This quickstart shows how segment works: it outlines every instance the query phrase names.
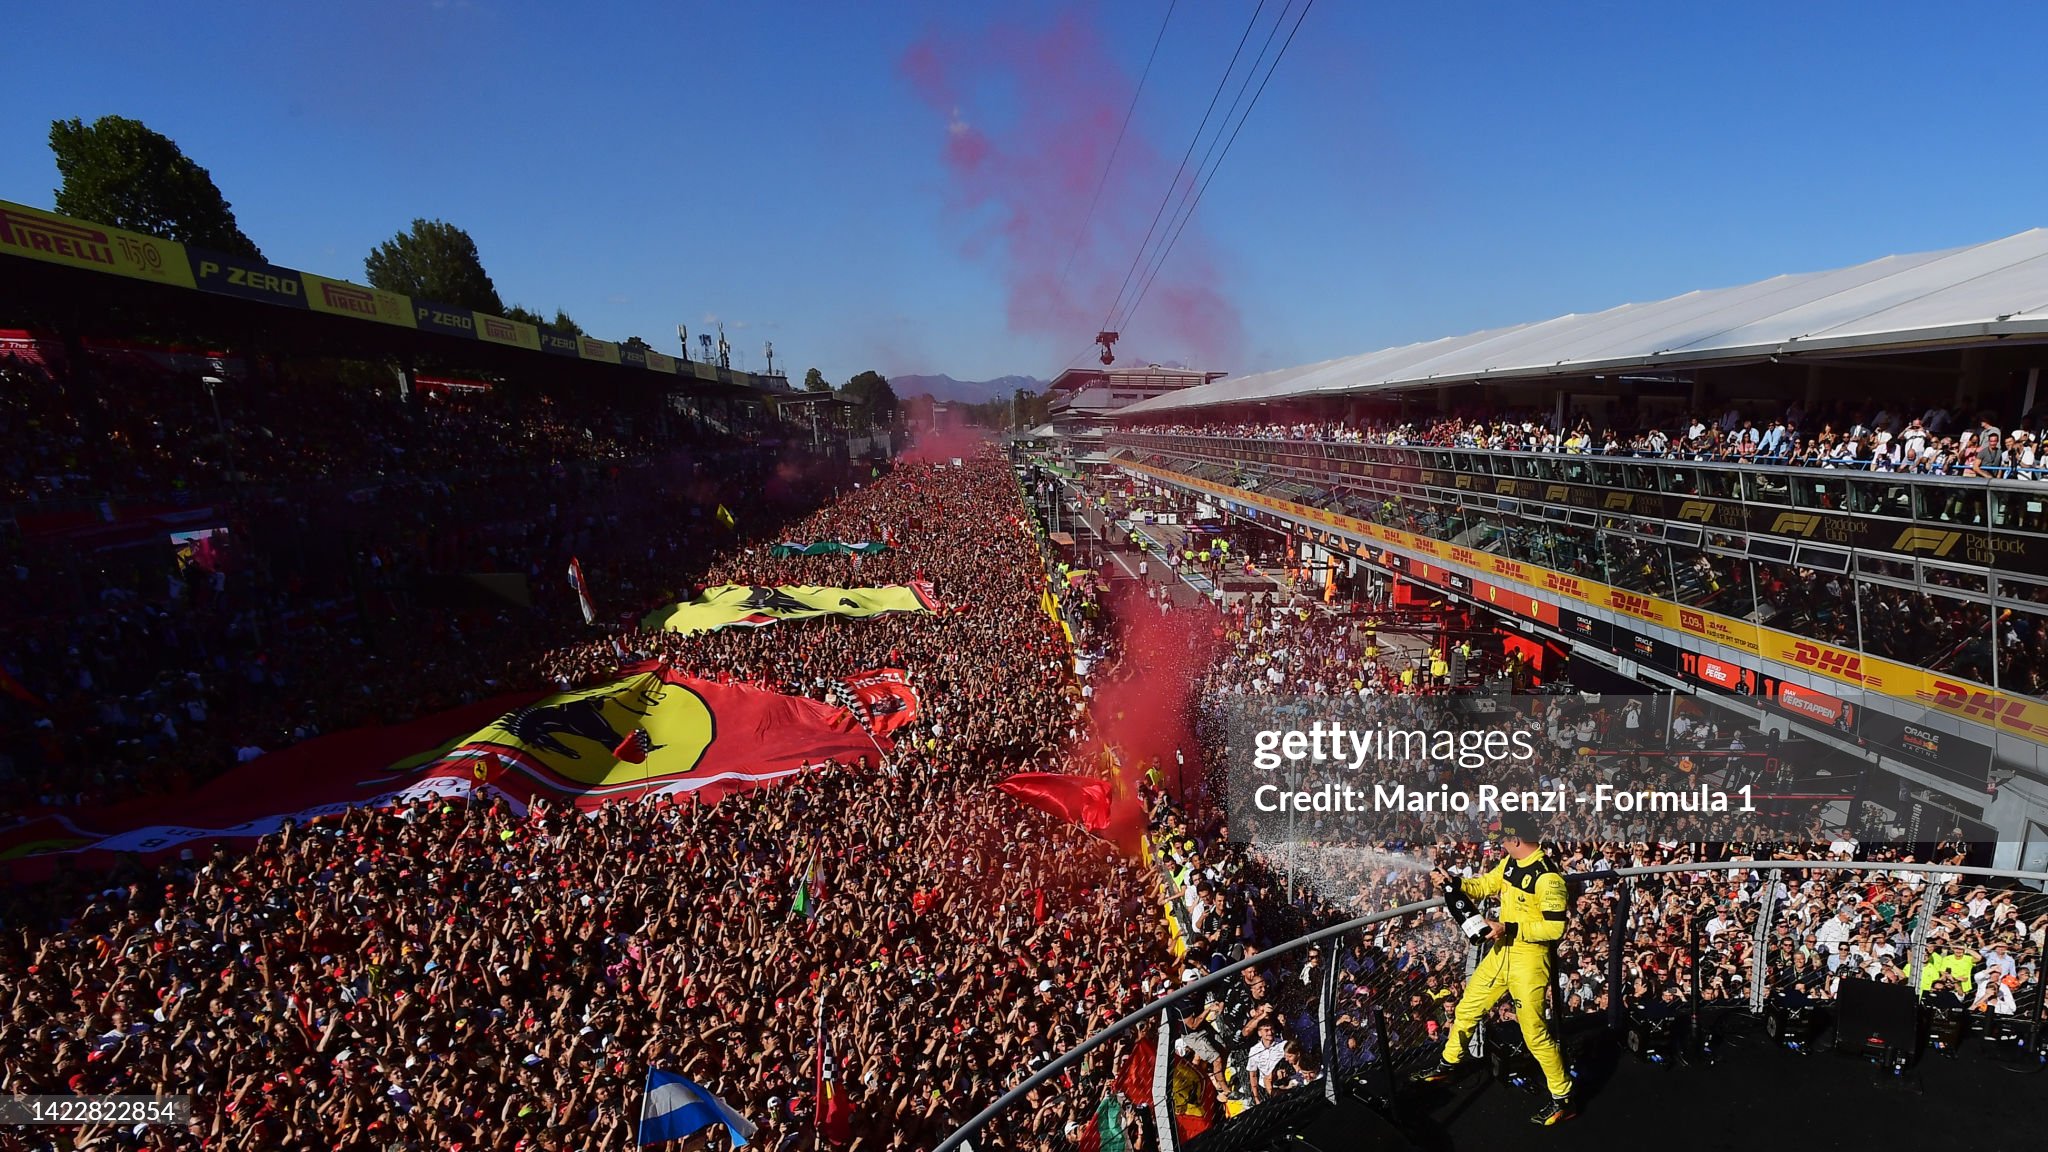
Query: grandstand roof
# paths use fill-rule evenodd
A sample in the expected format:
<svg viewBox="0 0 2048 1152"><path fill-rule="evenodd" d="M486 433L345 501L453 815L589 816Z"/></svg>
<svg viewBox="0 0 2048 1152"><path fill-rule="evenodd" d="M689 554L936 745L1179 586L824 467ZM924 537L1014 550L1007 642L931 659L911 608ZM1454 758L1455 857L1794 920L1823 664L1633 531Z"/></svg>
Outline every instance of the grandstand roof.
<svg viewBox="0 0 2048 1152"><path fill-rule="evenodd" d="M1216 405L1365 392L1461 382L1696 367L1823 351L1833 356L2018 336L2048 337L2048 229L2035 229L1986 243L1936 252L1893 256L1838 270L1778 276L1743 286L1692 292L1672 298L1468 334L1224 380L1143 401L1118 411L1118 417Z"/></svg>

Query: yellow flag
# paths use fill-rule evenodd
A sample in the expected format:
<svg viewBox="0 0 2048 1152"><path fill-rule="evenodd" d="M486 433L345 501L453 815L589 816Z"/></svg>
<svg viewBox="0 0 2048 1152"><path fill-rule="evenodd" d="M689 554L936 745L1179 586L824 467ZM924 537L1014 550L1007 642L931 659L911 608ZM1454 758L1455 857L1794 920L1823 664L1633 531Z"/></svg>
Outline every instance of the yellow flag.
<svg viewBox="0 0 2048 1152"><path fill-rule="evenodd" d="M728 530L734 529L736 524L734 515L721 503L716 509L715 518Z"/></svg>

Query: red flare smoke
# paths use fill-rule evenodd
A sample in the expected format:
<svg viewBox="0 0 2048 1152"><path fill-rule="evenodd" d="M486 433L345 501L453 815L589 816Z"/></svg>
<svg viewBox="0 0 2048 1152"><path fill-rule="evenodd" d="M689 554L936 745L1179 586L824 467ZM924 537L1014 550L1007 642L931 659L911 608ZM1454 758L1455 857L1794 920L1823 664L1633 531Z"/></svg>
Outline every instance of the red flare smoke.
<svg viewBox="0 0 2048 1152"><path fill-rule="evenodd" d="M942 158L953 183L950 206L964 217L994 219L965 243L970 256L994 245L1007 282L1007 323L1011 332L1077 342L1092 336L1124 281L1175 170L1144 135L1145 111L1141 107L1119 149L1115 145L1136 81L1108 52L1094 24L1072 7L1041 29L999 24L970 35L933 32L910 46L898 65L922 101L947 118ZM1209 363L1230 363L1241 346L1243 331L1237 308L1224 294L1199 217L1187 226L1135 319L1129 324L1150 346ZM1091 219L1088 206L1113 148L1116 158ZM1007 96L1000 119L992 109L991 89ZM1085 219L1088 233L1068 265ZM1143 270L1131 279L1134 296Z"/></svg>

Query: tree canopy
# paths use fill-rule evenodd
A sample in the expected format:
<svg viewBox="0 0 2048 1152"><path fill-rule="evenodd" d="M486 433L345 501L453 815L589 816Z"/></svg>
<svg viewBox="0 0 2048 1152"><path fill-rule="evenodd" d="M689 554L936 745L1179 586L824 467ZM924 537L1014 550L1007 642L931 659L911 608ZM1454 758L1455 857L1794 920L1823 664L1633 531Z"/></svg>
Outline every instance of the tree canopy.
<svg viewBox="0 0 2048 1152"><path fill-rule="evenodd" d="M840 397L854 403L869 426L884 426L894 424L899 403L887 379L870 369L852 377L839 391Z"/></svg>
<svg viewBox="0 0 2048 1152"><path fill-rule="evenodd" d="M365 272L372 287L494 314L504 314L504 305L480 259L476 244L465 230L443 221L416 219L410 229L377 246L365 259Z"/></svg>
<svg viewBox="0 0 2048 1152"><path fill-rule="evenodd" d="M238 227L234 214L207 170L187 157L173 141L134 119L106 115L88 125L77 119L53 121L48 139L63 183L54 194L58 213L261 260L261 251Z"/></svg>
<svg viewBox="0 0 2048 1152"><path fill-rule="evenodd" d="M1020 388L1008 399L999 398L980 403L963 405L967 421L977 426L995 429L1011 428L1022 429L1033 427L1050 419L1052 399L1050 395Z"/></svg>
<svg viewBox="0 0 2048 1152"><path fill-rule="evenodd" d="M829 392L833 390L831 385L825 378L820 369L813 367L807 370L804 379L804 390L812 392Z"/></svg>

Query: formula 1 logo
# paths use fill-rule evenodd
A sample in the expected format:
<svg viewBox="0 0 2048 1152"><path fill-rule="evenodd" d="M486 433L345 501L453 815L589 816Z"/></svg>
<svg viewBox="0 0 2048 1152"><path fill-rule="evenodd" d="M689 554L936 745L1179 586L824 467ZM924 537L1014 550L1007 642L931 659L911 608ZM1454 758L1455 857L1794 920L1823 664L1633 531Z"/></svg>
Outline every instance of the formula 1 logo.
<svg viewBox="0 0 2048 1152"><path fill-rule="evenodd" d="M1512 478L1502 478L1497 481L1496 488L1496 494L1507 495L1515 495L1518 489L1518 481Z"/></svg>
<svg viewBox="0 0 2048 1152"><path fill-rule="evenodd" d="M1473 478L1470 474L1459 474L1456 478L1455 487L1459 489L1471 489Z"/></svg>
<svg viewBox="0 0 2048 1152"><path fill-rule="evenodd" d="M1701 500L1690 500L1682 503L1677 518L1682 521L1695 521L1701 523L1709 523L1713 518L1717 507L1712 502Z"/></svg>
<svg viewBox="0 0 2048 1152"><path fill-rule="evenodd" d="M1769 531L1774 534L1791 535L1802 537L1811 537L1818 529L1822 522L1822 516L1812 513L1783 512L1776 517Z"/></svg>
<svg viewBox="0 0 2048 1152"><path fill-rule="evenodd" d="M1626 492L1610 492L1605 499L1604 509L1627 511L1633 508L1634 494Z"/></svg>
<svg viewBox="0 0 2048 1152"><path fill-rule="evenodd" d="M1562 484L1552 484L1546 489L1545 500L1554 503L1564 504L1569 502L1569 488Z"/></svg>
<svg viewBox="0 0 2048 1152"><path fill-rule="evenodd" d="M1893 551L1912 553L1924 552L1937 557L1946 556L1961 539L1962 534L1958 532L1918 527L1905 529L1893 544Z"/></svg>
<svg viewBox="0 0 2048 1152"><path fill-rule="evenodd" d="M1860 656L1822 647L1804 641L1795 643L1791 654L1794 662L1839 679L1873 688L1882 686L1882 678L1865 673L1862 668Z"/></svg>

